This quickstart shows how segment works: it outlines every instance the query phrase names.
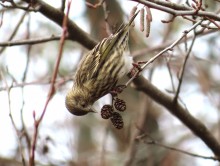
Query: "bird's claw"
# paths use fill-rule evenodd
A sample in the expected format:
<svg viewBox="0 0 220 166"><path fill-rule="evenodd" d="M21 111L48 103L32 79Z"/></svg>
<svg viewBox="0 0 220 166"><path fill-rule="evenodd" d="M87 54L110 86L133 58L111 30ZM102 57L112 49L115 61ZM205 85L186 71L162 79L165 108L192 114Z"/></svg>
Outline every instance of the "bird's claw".
<svg viewBox="0 0 220 166"><path fill-rule="evenodd" d="M126 88L126 85L118 85L112 89L110 93L113 97L115 97L120 93Z"/></svg>

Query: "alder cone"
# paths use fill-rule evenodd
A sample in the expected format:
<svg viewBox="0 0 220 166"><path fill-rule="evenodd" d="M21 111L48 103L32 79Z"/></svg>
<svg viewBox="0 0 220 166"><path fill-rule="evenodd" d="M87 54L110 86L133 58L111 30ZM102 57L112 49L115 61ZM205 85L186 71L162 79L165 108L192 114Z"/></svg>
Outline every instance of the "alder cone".
<svg viewBox="0 0 220 166"><path fill-rule="evenodd" d="M113 112L113 107L110 105L104 105L101 110L101 117L104 119L108 119L112 116Z"/></svg>
<svg viewBox="0 0 220 166"><path fill-rule="evenodd" d="M114 112L112 115L111 120L112 124L116 127L114 128L121 129L122 129L124 125L124 123L122 117L118 112Z"/></svg>

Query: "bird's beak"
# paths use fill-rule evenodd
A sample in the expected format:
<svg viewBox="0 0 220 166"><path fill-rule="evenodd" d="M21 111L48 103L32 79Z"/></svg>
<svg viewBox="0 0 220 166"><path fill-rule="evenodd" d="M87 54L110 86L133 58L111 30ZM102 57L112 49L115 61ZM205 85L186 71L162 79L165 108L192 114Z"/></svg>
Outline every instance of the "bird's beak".
<svg viewBox="0 0 220 166"><path fill-rule="evenodd" d="M93 108L88 111L92 113L97 113L97 110L96 112Z"/></svg>

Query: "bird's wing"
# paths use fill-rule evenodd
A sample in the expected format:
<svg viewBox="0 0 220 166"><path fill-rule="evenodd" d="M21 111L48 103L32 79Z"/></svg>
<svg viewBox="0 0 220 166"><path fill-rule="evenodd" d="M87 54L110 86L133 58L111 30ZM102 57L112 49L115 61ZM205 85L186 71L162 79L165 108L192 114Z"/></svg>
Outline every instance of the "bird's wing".
<svg viewBox="0 0 220 166"><path fill-rule="evenodd" d="M97 76L100 70L106 62L111 54L113 47L114 47L115 35L104 39L93 49L93 60L90 66L91 66L90 71L90 78L97 78Z"/></svg>
<svg viewBox="0 0 220 166"><path fill-rule="evenodd" d="M108 58L108 56L112 53L110 53L114 44L115 39L116 41L115 36L109 37L104 39L94 47L94 49L88 52L84 57L79 66L75 76L76 79L75 80L78 85L83 85L86 81L97 78L99 72L101 67L102 67Z"/></svg>
<svg viewBox="0 0 220 166"><path fill-rule="evenodd" d="M92 79L96 79L99 73L100 69L102 69L103 66L111 55L113 54L113 48L119 40L123 39L129 30L130 26L134 19L137 15L139 11L131 18L131 19L128 24L124 25L121 26L115 34L110 36L107 38L105 38L99 43L90 51L85 55L76 73L75 79L76 77L76 83L81 86L87 81L91 81Z"/></svg>

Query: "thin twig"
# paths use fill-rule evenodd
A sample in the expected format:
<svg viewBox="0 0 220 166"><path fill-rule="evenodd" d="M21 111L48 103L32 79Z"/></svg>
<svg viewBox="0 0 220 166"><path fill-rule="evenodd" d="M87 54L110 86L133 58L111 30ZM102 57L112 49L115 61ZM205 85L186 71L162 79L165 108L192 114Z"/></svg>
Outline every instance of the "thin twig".
<svg viewBox="0 0 220 166"><path fill-rule="evenodd" d="M160 45L158 45L154 47L148 48L144 48L140 50L138 50L132 53L132 57L134 57L134 59L139 58L141 56L146 54L147 52L148 54L159 51L164 49L173 43L175 41L169 41L165 43L163 43ZM203 32L205 30L200 31L200 29L197 33L197 37L201 37L212 33L219 32L218 30L211 30ZM187 41L188 41L192 40L193 36L189 36L187 39ZM180 44L186 41L182 40L178 43Z"/></svg>
<svg viewBox="0 0 220 166"><path fill-rule="evenodd" d="M31 140L28 134L25 123L24 122L23 114L25 101L24 98L24 86L21 87L22 93L22 105L20 113L21 122L22 126L22 134L24 137L26 141L26 143L30 154ZM27 74L29 69L30 59L30 54L32 45L28 45L27 48L27 53L26 64L23 74L22 78L22 82L23 84L26 80ZM26 39L28 40L30 37L30 25L31 17L29 13L28 17L27 26L27 32Z"/></svg>
<svg viewBox="0 0 220 166"><path fill-rule="evenodd" d="M172 88L172 92L175 92L175 89L173 77L171 70L170 63L169 64L170 56L168 60L168 58L166 58L166 63L168 70L171 82Z"/></svg>
<svg viewBox="0 0 220 166"><path fill-rule="evenodd" d="M26 164L24 156L23 148L22 147L22 143L20 131L17 127L14 120L12 115L11 102L10 92L11 90L11 86L8 86L8 84L2 72L0 70L0 75L5 83L7 90L8 100L9 112L9 116L13 127L16 133L18 140L19 150L21 154L21 157L23 166L26 166Z"/></svg>
<svg viewBox="0 0 220 166"><path fill-rule="evenodd" d="M141 74L139 73L150 64L154 62L155 60L166 52L168 51L172 51L174 46L176 46L188 33L194 29L204 21L202 20L199 21L187 30L185 30L181 36L182 37L180 37L169 46L165 48L165 49L161 51L156 55L150 59L150 60L141 67L141 71L136 72L131 79L129 79L127 83L125 85L127 86L136 78L138 74Z"/></svg>
<svg viewBox="0 0 220 166"><path fill-rule="evenodd" d="M47 99L42 113L38 120L35 116L35 111L33 112L34 122L34 132L32 145L29 160L29 164L30 166L34 166L35 164L35 150L37 139L39 126L44 117L45 113L46 113L47 107L55 92L55 83L59 67L63 51L64 41L65 43L65 38L67 34L67 22L70 9L72 1L73 0L69 0L68 2L68 6L66 15L64 15L63 24L62 29L63 27L62 36L60 40L60 46L58 56L55 64L54 71L52 76L50 90L49 90Z"/></svg>
<svg viewBox="0 0 220 166"><path fill-rule="evenodd" d="M154 8L158 10L163 11L167 13L169 13L175 16L188 16L186 15L194 16L198 16L202 18L207 17L214 20L219 21L220 21L220 16L212 12L202 11L198 11L191 7L188 7L184 5L179 5L179 4L166 1L158 0L147 0L149 1L141 0L131 0L142 4L147 6L151 8Z"/></svg>
<svg viewBox="0 0 220 166"><path fill-rule="evenodd" d="M196 37L196 35L194 35L194 37L192 41L189 49L188 50L185 58L184 61L181 71L180 77L179 78L179 82L175 96L173 100L174 103L176 103L178 98L178 94L179 95L182 83L185 69L187 61L192 50Z"/></svg>
<svg viewBox="0 0 220 166"><path fill-rule="evenodd" d="M8 41L12 40L18 31L20 26L21 26L22 23L27 13L26 11L24 14L23 12L23 14L19 21L15 27L14 30L8 39ZM6 47L4 47L0 49L0 55L1 55L3 51L4 51Z"/></svg>
<svg viewBox="0 0 220 166"><path fill-rule="evenodd" d="M137 137L136 136L136 140L141 141L146 144L151 145L157 145L157 146L165 148L171 150L182 153L183 154L185 154L191 156L205 159L209 159L217 161L220 161L220 158L215 157L211 156L208 156L200 155L189 152L176 148L162 144L155 140L147 134L143 134L141 135ZM144 137L147 137L151 139L149 140L144 140Z"/></svg>
<svg viewBox="0 0 220 166"><path fill-rule="evenodd" d="M0 42L0 47L14 46L23 45L30 45L44 43L49 41L53 41L60 40L61 36L57 36L53 35L49 37L40 38L36 39L31 39L17 40L4 42ZM65 38L68 39L68 37Z"/></svg>
<svg viewBox="0 0 220 166"><path fill-rule="evenodd" d="M39 85L44 85L51 84L51 80L45 79L46 80L39 79L41 80L31 81L33 82L28 82L16 83L15 85L11 85L11 89L13 88L17 88L27 86L37 85L41 86ZM57 79L55 83L58 85L61 85L71 80L72 80L72 76L70 73L70 75L63 78L61 78ZM4 91L7 90L7 87L0 87L0 91Z"/></svg>

